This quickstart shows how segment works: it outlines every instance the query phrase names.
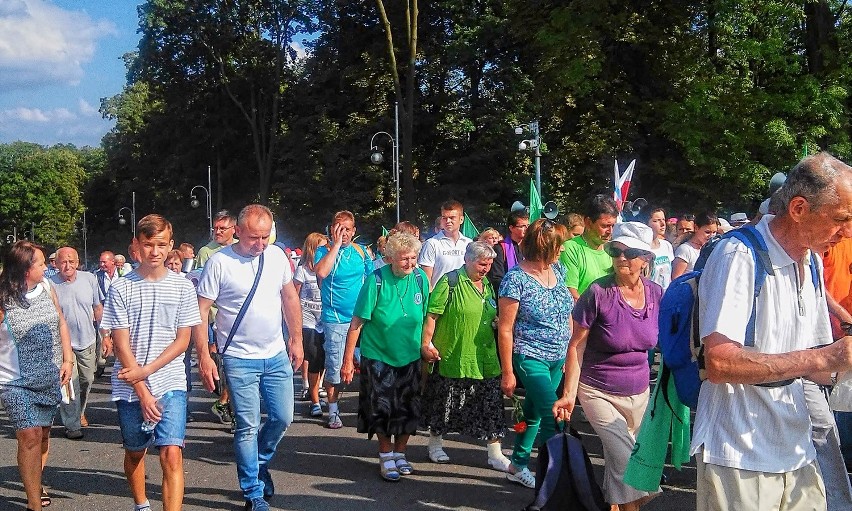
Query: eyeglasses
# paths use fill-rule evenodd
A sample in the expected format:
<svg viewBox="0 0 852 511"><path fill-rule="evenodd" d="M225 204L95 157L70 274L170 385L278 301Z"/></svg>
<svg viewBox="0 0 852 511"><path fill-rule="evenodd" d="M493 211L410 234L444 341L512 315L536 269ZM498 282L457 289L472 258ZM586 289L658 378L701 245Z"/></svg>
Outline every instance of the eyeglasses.
<svg viewBox="0 0 852 511"><path fill-rule="evenodd" d="M607 244L604 249L607 254L613 258L617 258L623 255L628 260L637 258L645 256L649 254L649 252L638 248L633 248L621 249L610 244Z"/></svg>
<svg viewBox="0 0 852 511"><path fill-rule="evenodd" d="M529 226L529 224L523 224L521 225L514 225L508 226L512 228L523 229L527 229Z"/></svg>
<svg viewBox="0 0 852 511"><path fill-rule="evenodd" d="M218 232L222 231L226 231L233 228L235 226L220 227L222 226L216 226L215 228L214 226L214 231Z"/></svg>

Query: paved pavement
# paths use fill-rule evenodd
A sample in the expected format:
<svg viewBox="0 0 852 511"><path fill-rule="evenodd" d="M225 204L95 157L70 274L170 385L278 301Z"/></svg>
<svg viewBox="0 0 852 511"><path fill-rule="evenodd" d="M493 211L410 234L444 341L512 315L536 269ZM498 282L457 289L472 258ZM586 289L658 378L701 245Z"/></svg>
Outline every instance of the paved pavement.
<svg viewBox="0 0 852 511"><path fill-rule="evenodd" d="M502 474L488 468L486 451L481 443L454 435L444 442L452 463L441 466L430 462L426 454L426 437L421 435L411 438L408 457L415 469L415 474L398 483L386 483L379 476L376 444L354 430L357 401L356 387L351 385L342 400L343 429L335 431L325 428L323 421L306 417L307 403L296 401L296 420L282 441L271 469L278 493L272 500L273 509L300 511L304 510L353 511L452 510L519 511L533 499L533 491L507 481ZM114 407L109 399L108 373L95 384L87 414L90 425L81 441L66 440L62 426L55 427L44 482L54 499L50 511L80 510L91 511L132 510L132 503L122 470L123 455ZM184 510L241 510L243 505L233 462L232 437L210 412L211 395L202 389L191 392L190 409L195 421L188 425L185 454L186 487ZM0 414L0 511L24 509L26 503L15 460L16 444L13 431L4 415ZM642 509L646 511L695 509L694 468L689 466L682 473L671 470L664 494ZM160 488L161 474L156 451L152 450L147 459L149 501L155 511L162 510ZM600 443L587 424L579 424L585 443L600 478L602 460ZM506 451L511 447L511 434L502 442Z"/></svg>

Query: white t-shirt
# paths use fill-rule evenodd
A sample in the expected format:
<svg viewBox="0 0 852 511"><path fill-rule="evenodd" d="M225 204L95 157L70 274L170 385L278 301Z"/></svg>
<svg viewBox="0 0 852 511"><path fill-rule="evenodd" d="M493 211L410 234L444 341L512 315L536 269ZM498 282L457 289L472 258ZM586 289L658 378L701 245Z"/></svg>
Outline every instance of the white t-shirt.
<svg viewBox="0 0 852 511"><path fill-rule="evenodd" d="M264 268L256 291L225 355L248 359L265 359L273 357L286 349L282 328L283 322L281 290L293 277L289 259L281 248L270 244L264 252ZM218 349L223 348L236 318L252 287L259 265L260 257L244 257L236 253L232 245L214 253L206 263L197 290L198 296L213 300L218 309L215 321Z"/></svg>
<svg viewBox="0 0 852 511"><path fill-rule="evenodd" d="M430 288L433 288L437 282L443 275L464 265L464 255L468 244L472 242L471 239L459 233L459 237L458 241L454 242L441 231L433 237L425 241L422 246L418 259L418 264L422 267L432 267L432 275L430 281Z"/></svg>
<svg viewBox="0 0 852 511"><path fill-rule="evenodd" d="M197 299L191 282L171 271L160 281L147 281L133 271L124 277L113 282L104 305L104 312L101 328L114 330L129 329L131 350L140 366L153 361L174 342L178 328L190 327L201 323ZM171 390L186 390L186 378L183 357L179 356L148 377L147 383L151 393L158 398ZM112 400L139 401L131 386L117 377L122 365L117 358L112 373Z"/></svg>
<svg viewBox="0 0 852 511"><path fill-rule="evenodd" d="M302 318L303 328L315 330L322 334L323 330L321 319L322 306L320 290L315 272L311 271L304 265L299 265L296 269L293 279L301 284L300 295L299 293L302 312Z"/></svg>
<svg viewBox="0 0 852 511"><path fill-rule="evenodd" d="M687 267L685 271L689 271L693 270L694 266L700 255L700 249L696 249L692 244L687 241L677 247L674 252L674 258L678 258L681 259L687 263Z"/></svg>
<svg viewBox="0 0 852 511"><path fill-rule="evenodd" d="M816 455L811 438L811 425L801 378L790 385L774 388L737 384L703 382L700 392L690 454L695 454L703 448L703 459L706 463L759 472L783 473L795 470L813 461ZM817 291L812 282L809 253L804 260L804 278L799 292L797 266L768 231L768 223L774 216L766 215L756 227L766 242L775 275L767 276L758 300L755 324L755 347L749 349L770 354L784 353L829 343L832 339L822 276L822 264L818 257L820 281ZM699 321L701 338L717 332L736 342L744 344L746 327L753 307L754 258L740 241L731 238L720 241L708 261L699 285Z"/></svg>
<svg viewBox="0 0 852 511"><path fill-rule="evenodd" d="M672 245L666 240L659 240L660 245L656 248L651 248L655 256L653 269L650 280L661 286L664 292L671 282L672 268L672 264L674 257Z"/></svg>

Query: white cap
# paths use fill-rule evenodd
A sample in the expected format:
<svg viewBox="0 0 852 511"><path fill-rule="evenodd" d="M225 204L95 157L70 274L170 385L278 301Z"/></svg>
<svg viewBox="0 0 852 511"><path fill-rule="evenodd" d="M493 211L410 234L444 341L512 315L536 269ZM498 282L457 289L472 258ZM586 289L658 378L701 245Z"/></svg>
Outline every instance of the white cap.
<svg viewBox="0 0 852 511"><path fill-rule="evenodd" d="M743 223L747 223L749 219L746 213L745 213L740 212L732 214L732 215L730 219L731 224L735 224L734 225Z"/></svg>
<svg viewBox="0 0 852 511"><path fill-rule="evenodd" d="M726 233L733 229L733 227L728 221L723 218L719 217L718 220L721 230Z"/></svg>
<svg viewBox="0 0 852 511"><path fill-rule="evenodd" d="M610 242L619 242L630 248L634 248L644 250L650 252L654 234L652 229L644 223L634 222L624 222L615 224Z"/></svg>

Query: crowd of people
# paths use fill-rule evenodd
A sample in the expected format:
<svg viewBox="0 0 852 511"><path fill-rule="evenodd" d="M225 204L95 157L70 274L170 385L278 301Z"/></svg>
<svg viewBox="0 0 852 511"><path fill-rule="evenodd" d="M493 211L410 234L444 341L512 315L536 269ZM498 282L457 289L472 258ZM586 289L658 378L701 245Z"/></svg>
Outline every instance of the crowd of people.
<svg viewBox="0 0 852 511"><path fill-rule="evenodd" d="M604 446L603 495L615 510L634 511L661 493L630 487L624 477L650 399L661 303L671 282L703 266L696 313L707 376L700 391L691 450L698 466L698 510L754 509L835 510L852 508L852 493L842 453L852 451L852 238L852 168L823 152L803 159L751 221L741 212L726 220L710 212L669 217L662 208L649 208L642 218L624 219L614 199L596 194L561 223L515 210L508 214L506 235L487 228L475 241L461 234L464 206L455 200L441 204L437 231L424 240L415 224L401 221L371 249L356 240L356 217L345 209L334 214L326 233L310 233L297 253L274 242L273 213L263 205L249 204L236 216L224 210L214 217L214 239L196 253L187 242L174 249L171 223L156 213L141 218L128 251L136 266L125 270L117 254L104 250L95 275L80 270L77 250L64 246L49 256L50 273L41 246L19 240L6 254L0 279L0 398L16 431L20 472L30 510L39 511L52 503L40 480L48 457L50 429L58 412L68 440L83 438L87 399L102 356L116 355L110 381L125 452L124 469L136 511L150 511L145 482L146 449L157 446L163 471L163 509L181 510L184 486L183 454L193 349L203 387L218 394L210 411L232 427L237 475L246 510L267 511L276 487L269 466L292 419L297 395L310 402L308 413L334 430L344 427L340 411L341 386L359 378L356 431L378 439L378 476L394 483L417 471L407 457L409 439L420 429L428 431L427 459L436 464L450 463L443 437L456 433L485 443L484 463L518 485L535 488L531 457L535 444L554 435L559 421L587 420ZM747 245L725 233L742 227L758 234L771 262L765 284L755 293L753 255ZM506 403L522 387L524 428L517 431L509 457L501 444L507 433ZM302 372L303 388L296 392L293 373Z"/></svg>

